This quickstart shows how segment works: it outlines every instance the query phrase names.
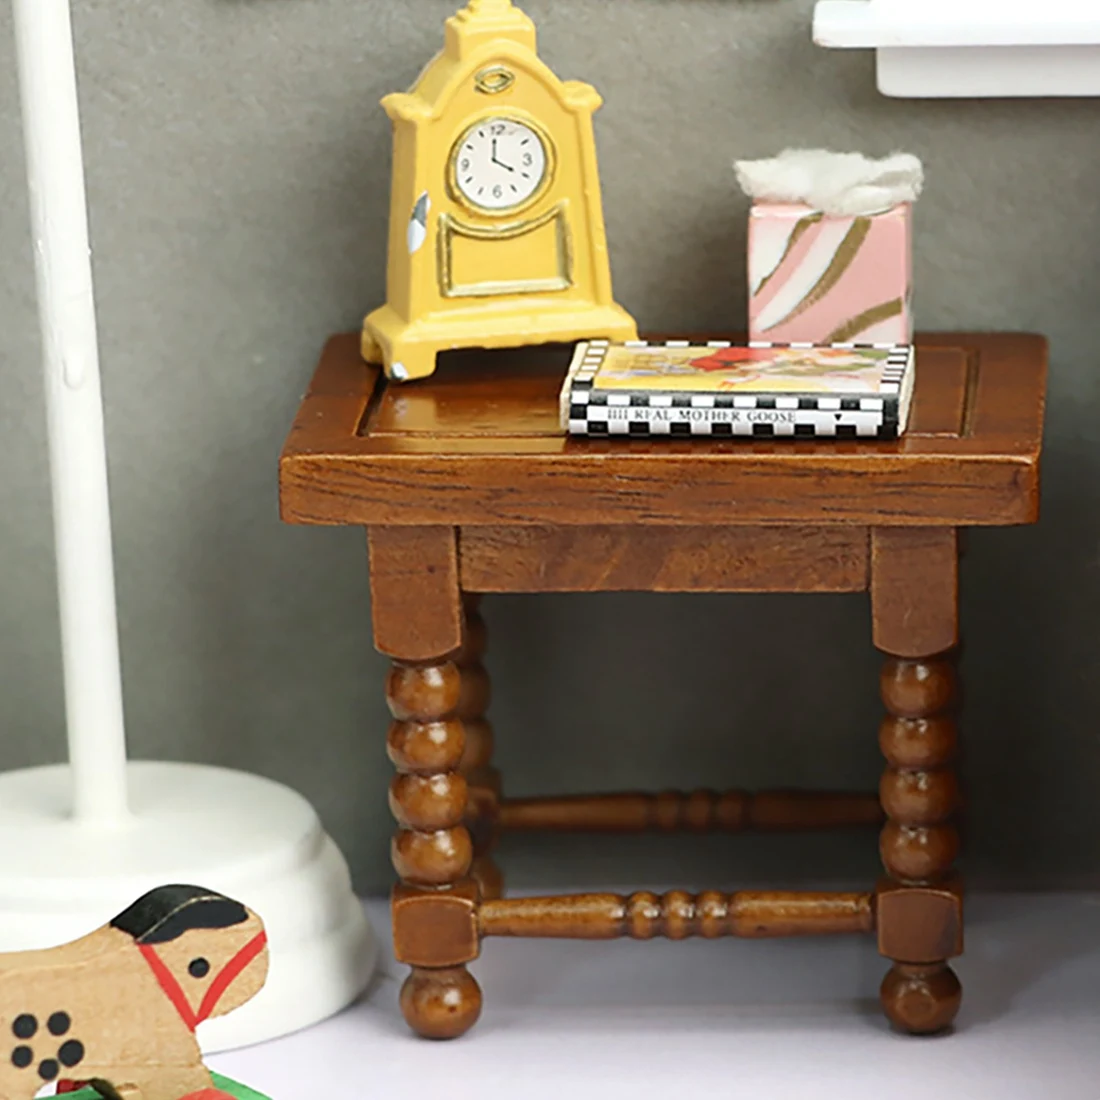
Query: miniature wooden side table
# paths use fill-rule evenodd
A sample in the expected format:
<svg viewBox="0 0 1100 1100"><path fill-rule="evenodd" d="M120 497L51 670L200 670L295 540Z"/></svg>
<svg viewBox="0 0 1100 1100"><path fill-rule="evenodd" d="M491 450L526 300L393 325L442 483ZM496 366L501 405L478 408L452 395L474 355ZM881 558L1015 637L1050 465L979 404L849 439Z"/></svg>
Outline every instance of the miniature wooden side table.
<svg viewBox="0 0 1100 1100"><path fill-rule="evenodd" d="M956 750L957 534L961 527L1027 524L1037 519L1046 358L1044 339L1027 335L948 335L920 340L911 431L898 442L613 441L564 438L558 430L557 396L570 353L561 346L500 353L456 353L429 379L404 386L386 385L359 357L356 335L329 341L280 460L282 515L293 524L363 525L368 533L375 644L393 660L386 693L393 718L387 748L397 770L389 797L398 825L391 851L401 881L393 893L395 952L412 969L400 997L405 1018L420 1035L443 1038L463 1034L480 1014L481 992L466 968L488 936L547 936L589 939L874 932L881 953L893 962L880 992L887 1017L902 1030L924 1034L950 1025L962 993L948 961L962 951L962 893L952 869L958 849ZM476 602L483 592L625 591L870 592L873 642L885 655L879 684L886 713L878 734L886 765L878 794L698 792L507 800L491 761L484 627ZM886 874L871 892L786 892L589 894L507 900L489 853L499 829L597 830L813 829L881 822L880 851Z"/></svg>

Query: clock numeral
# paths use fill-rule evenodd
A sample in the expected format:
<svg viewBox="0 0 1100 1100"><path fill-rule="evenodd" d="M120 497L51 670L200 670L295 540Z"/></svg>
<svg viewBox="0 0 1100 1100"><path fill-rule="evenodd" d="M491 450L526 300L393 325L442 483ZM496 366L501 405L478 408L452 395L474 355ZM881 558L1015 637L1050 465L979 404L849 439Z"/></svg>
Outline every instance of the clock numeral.
<svg viewBox="0 0 1100 1100"><path fill-rule="evenodd" d="M515 119L497 116L482 119L473 125L456 144L450 161L453 184L470 205L483 211L501 213L515 208L533 198L547 173L546 151L541 140L528 125Z"/></svg>

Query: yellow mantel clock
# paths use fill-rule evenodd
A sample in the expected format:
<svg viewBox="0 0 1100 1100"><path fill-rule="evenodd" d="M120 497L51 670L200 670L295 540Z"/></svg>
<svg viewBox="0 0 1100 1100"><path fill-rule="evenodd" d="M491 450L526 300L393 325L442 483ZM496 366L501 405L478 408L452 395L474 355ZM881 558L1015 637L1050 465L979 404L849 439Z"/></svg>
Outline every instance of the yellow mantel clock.
<svg viewBox="0 0 1100 1100"><path fill-rule="evenodd" d="M395 126L386 304L369 315L364 323L363 354L368 361L383 363L388 376L403 382L432 374L438 351L464 347L507 347L601 336L616 339L636 338L635 322L613 299L591 117L602 101L590 84L560 80L537 56L534 23L508 0L473 0L447 21L445 47L426 68L410 92L388 96L381 102Z"/></svg>

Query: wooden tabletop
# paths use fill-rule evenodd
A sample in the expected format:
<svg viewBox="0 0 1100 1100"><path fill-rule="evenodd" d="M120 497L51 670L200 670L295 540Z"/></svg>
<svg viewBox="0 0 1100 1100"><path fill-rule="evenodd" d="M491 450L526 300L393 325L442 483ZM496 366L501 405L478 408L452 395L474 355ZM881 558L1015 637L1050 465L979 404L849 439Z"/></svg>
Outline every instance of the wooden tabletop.
<svg viewBox="0 0 1100 1100"><path fill-rule="evenodd" d="M280 468L281 516L290 523L334 525L446 525L741 524L784 523L954 526L1027 524L1037 519L1047 351L1044 338L1026 334L945 334L918 338L916 387L909 431L898 441L604 440L565 437L558 424L558 397L571 349L557 346L499 352L467 351L446 354L431 379L391 386L359 357L357 334L343 334L329 340L284 448Z"/></svg>

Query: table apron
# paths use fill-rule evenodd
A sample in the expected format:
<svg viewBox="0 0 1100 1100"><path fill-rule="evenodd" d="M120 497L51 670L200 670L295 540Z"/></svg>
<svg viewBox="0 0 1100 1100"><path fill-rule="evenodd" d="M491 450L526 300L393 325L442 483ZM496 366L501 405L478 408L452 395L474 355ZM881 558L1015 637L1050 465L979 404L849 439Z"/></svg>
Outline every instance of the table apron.
<svg viewBox="0 0 1100 1100"><path fill-rule="evenodd" d="M855 592L869 588L869 529L861 526L631 526L609 525L568 527L532 526L463 527L459 529L458 557L461 588L474 592L588 592L611 591L693 592Z"/></svg>

